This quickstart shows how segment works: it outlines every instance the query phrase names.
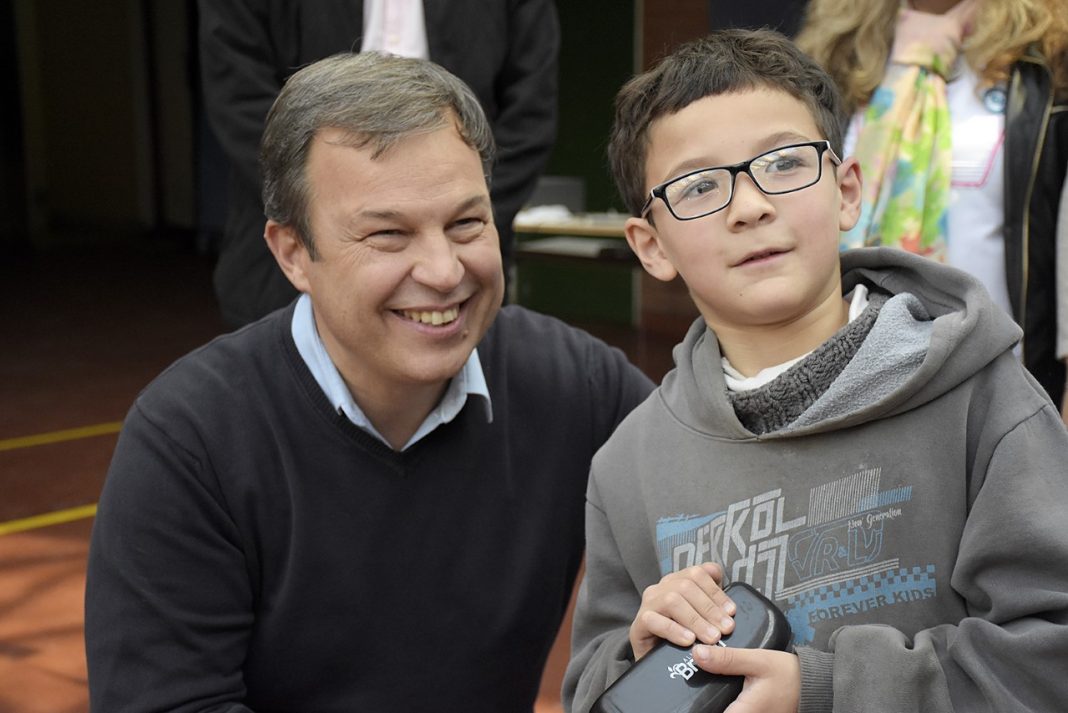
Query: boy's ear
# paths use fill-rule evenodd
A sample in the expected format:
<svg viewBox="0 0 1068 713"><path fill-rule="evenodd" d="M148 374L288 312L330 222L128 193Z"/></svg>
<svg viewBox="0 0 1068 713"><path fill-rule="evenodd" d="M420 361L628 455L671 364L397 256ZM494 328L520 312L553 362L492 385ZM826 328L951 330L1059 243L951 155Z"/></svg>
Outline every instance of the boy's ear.
<svg viewBox="0 0 1068 713"><path fill-rule="evenodd" d="M268 220L265 227L264 238L269 248L283 272L297 290L303 292L308 292L308 281L306 273L306 265L311 259L305 246L298 236L295 227L284 225L272 220Z"/></svg>
<svg viewBox="0 0 1068 713"><path fill-rule="evenodd" d="M631 217L626 221L624 229L628 244L649 274L659 280L667 282L675 278L678 273L674 266L663 250L657 228L647 220L642 218Z"/></svg>
<svg viewBox="0 0 1068 713"><path fill-rule="evenodd" d="M862 187L862 177L860 165L856 158L848 157L836 169L841 199L839 222L839 231L847 231L854 227L859 219L861 211Z"/></svg>

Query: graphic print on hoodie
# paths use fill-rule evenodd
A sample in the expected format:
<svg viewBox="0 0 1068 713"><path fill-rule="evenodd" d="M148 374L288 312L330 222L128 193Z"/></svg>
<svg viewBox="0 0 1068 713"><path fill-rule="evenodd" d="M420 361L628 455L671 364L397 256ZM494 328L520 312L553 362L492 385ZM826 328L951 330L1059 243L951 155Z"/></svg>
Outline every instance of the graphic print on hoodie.
<svg viewBox="0 0 1068 713"><path fill-rule="evenodd" d="M884 543L901 535L894 530L906 526L900 521L913 495L911 486L880 489L881 468L871 468L811 489L806 503L788 503L779 488L728 505L726 509L710 515L667 517L656 522L657 548L662 576L707 561L722 563L730 581L745 581L778 600L791 626L795 645L811 645L818 622L847 621L849 616L937 595L936 563L905 562L884 552Z"/></svg>

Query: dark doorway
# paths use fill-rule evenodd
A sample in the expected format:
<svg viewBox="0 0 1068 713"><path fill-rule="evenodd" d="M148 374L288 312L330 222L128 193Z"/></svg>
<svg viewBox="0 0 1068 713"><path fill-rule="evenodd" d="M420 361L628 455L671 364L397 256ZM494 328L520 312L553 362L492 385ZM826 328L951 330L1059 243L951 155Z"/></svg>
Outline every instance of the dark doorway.
<svg viewBox="0 0 1068 713"><path fill-rule="evenodd" d="M753 28L768 27L779 31L792 38L800 28L807 0L749 0L744 3L739 3L734 0L709 0L709 15L710 29L733 28Z"/></svg>
<svg viewBox="0 0 1068 713"><path fill-rule="evenodd" d="M14 8L12 0L0 0L0 82L0 95L5 97L4 110L0 112L0 245L7 254L12 249L19 251L28 247L28 217L27 213L24 141L21 92L17 59L17 45Z"/></svg>

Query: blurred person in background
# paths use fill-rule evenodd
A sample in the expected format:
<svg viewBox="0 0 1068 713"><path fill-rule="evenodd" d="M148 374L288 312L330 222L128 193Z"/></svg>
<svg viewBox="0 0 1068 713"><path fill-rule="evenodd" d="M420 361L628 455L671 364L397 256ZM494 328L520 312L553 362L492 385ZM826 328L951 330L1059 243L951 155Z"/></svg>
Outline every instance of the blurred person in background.
<svg viewBox="0 0 1068 713"><path fill-rule="evenodd" d="M499 154L492 173L491 193L507 278L512 256L514 216L532 193L554 144L557 118L557 75L560 38L557 12L552 0L449 0L199 0L200 61L206 114L230 164L226 220L213 281L222 316L230 326L241 326L291 302L297 294L272 257L263 239L264 215L256 156L267 112L287 77L304 65L339 52L375 51L433 60L472 87L490 121Z"/></svg>
<svg viewBox="0 0 1068 713"><path fill-rule="evenodd" d="M1065 182L1068 152L1068 8L1062 0L811 0L797 43L834 77L851 109L845 151L859 158L864 182L862 216L856 227L843 235L842 248L885 244L925 255L971 272L1025 331L1018 351L1026 367L1047 391L1068 424L1068 401L1065 397L1065 361L1068 356L1068 235Z"/></svg>

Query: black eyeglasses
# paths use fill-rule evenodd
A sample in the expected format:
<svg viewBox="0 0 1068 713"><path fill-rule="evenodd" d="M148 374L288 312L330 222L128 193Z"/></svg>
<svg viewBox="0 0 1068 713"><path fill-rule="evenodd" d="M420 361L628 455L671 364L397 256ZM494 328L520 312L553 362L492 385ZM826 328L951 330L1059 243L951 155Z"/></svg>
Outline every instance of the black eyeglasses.
<svg viewBox="0 0 1068 713"><path fill-rule="evenodd" d="M745 172L762 192L769 195L778 195L797 191L818 183L822 176L823 155L828 152L833 163L840 166L841 162L826 139L779 147L748 160L733 165L702 168L672 179L653 188L639 215L644 218L656 198L663 200L671 214L678 220L692 220L706 216L726 208L732 200L737 174Z"/></svg>

